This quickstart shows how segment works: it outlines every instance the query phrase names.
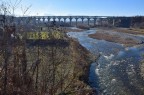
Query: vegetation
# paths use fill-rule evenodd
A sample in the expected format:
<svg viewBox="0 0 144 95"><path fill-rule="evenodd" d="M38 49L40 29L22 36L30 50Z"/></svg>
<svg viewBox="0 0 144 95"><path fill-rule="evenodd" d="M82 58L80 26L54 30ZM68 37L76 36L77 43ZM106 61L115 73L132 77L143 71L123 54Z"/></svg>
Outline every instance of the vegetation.
<svg viewBox="0 0 144 95"><path fill-rule="evenodd" d="M77 27L81 29L84 29L89 30L91 28L89 26L85 25L78 25Z"/></svg>
<svg viewBox="0 0 144 95"><path fill-rule="evenodd" d="M37 40L40 39L44 40L57 39L64 39L66 34L62 32L64 32L64 29L63 31L59 29L54 29L56 30L49 30L46 32L41 32L43 31L37 32L27 32L26 34L26 38L29 39Z"/></svg>
<svg viewBox="0 0 144 95"><path fill-rule="evenodd" d="M135 39L134 39L131 37L127 37L119 35L119 34L107 32L108 30L102 29L104 30L99 29L95 34L90 34L89 37L96 39L110 41L108 42L113 42L122 44L127 47L136 45L141 44L143 44L142 41ZM112 31L114 30L109 30L111 31Z"/></svg>
<svg viewBox="0 0 144 95"><path fill-rule="evenodd" d="M69 95L67 94L76 95L81 95L92 94L92 90L90 88L86 83L88 83L88 78L89 64L92 60L92 55L76 41L69 38L67 36L64 29L60 29L55 27L50 27L44 32L39 28L41 28L40 24L34 25L32 26L36 27L35 32L28 32L26 27L30 24L27 23L26 25L19 24L21 25L15 25L13 22L14 15L8 20L7 8L3 3L3 7L0 11L2 11L2 16L0 30L0 95ZM13 6L13 11L17 7ZM24 15L27 10L27 8L24 12ZM16 2L20 3L16 0ZM33 27L28 27L31 28Z"/></svg>
<svg viewBox="0 0 144 95"><path fill-rule="evenodd" d="M7 61L7 65L5 68L4 60L5 62L4 52L1 52L0 57L1 62L0 67L1 79L0 90L1 94L6 93L10 95L12 94L29 95L36 95L34 94L43 95L48 94L53 95L63 93L68 93L74 95L78 94L83 95L85 94L79 94L83 91L83 93L91 93L90 87L89 87L83 82L87 82L88 74L88 67L91 60L90 59L90 55L88 51L81 46L75 41L65 36L65 39L68 44L64 47L63 48L64 44L60 45L50 45L50 44L43 46L45 47L38 45L39 46L32 45L34 46L29 46L27 47L23 40L17 40L17 43L14 43L11 47L10 45L11 51L8 55L9 55ZM6 92L2 92L4 91L4 82L5 70L3 70L7 67L6 83ZM57 33L61 35L63 33L59 31L57 31ZM52 37L56 37L54 33L50 36ZM51 38L50 41L54 41L52 40L58 38Z"/></svg>

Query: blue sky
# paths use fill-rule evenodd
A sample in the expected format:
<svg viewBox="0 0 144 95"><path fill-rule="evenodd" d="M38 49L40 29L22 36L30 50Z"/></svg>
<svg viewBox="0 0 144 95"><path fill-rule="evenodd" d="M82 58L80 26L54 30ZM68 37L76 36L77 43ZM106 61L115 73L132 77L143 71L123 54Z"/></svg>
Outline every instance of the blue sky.
<svg viewBox="0 0 144 95"><path fill-rule="evenodd" d="M22 6L25 6L32 5L28 13L28 15L85 15L108 16L131 16L140 15L144 15L144 0L23 0L22 2ZM18 15L19 13L20 9L17 13ZM14 1L16 0L12 0L10 1Z"/></svg>

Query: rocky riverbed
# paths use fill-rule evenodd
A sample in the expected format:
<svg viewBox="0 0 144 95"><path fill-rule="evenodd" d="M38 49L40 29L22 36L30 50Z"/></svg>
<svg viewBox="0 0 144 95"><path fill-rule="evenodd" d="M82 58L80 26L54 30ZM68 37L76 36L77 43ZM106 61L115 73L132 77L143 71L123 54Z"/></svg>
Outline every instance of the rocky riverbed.
<svg viewBox="0 0 144 95"><path fill-rule="evenodd" d="M96 29L91 29L93 30L89 30L81 32L75 32L73 31L68 33L69 36L78 40L82 46L86 47L89 51L96 55L99 54L101 55L98 61L91 64L89 76L89 83L91 87L96 88L99 94L110 95L143 95L144 93L144 88L143 83L144 85L143 78L143 65L141 64L143 59L142 55L144 54L144 46L142 43L138 43L142 41L144 41L144 36L142 35L136 35L120 32L115 32L109 31L107 30L108 35L114 35L122 37L121 39L124 38L130 38L134 40L132 41L139 41L135 44L132 43L128 46L126 46L126 44L118 42L110 41L108 41L104 39L91 38L90 35L92 35L98 32L100 30ZM104 33L105 35L105 31L106 31L105 29Z"/></svg>

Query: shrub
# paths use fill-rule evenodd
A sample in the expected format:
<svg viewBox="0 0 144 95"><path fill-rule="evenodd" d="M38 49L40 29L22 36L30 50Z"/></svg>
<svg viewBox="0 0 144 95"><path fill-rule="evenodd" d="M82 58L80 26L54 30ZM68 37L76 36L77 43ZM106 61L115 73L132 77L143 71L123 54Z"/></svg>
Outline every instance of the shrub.
<svg viewBox="0 0 144 95"><path fill-rule="evenodd" d="M77 28L89 30L91 28L89 26L85 25L78 25Z"/></svg>

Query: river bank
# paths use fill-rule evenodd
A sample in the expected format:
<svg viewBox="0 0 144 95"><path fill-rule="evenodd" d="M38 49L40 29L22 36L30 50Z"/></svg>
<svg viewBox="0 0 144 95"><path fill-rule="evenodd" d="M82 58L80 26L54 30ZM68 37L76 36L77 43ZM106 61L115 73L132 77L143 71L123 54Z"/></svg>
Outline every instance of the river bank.
<svg viewBox="0 0 144 95"><path fill-rule="evenodd" d="M128 47L138 45L143 43L144 42L140 40L135 38L136 37L134 37L129 34L134 34L135 33L136 35L136 32L132 32L132 30L128 30L120 28L113 28L115 29L107 28L98 28L96 33L94 34L90 34L89 37L100 40L105 40L111 42L119 43L125 45L123 46ZM142 33L144 32L138 32L137 35Z"/></svg>
<svg viewBox="0 0 144 95"><path fill-rule="evenodd" d="M75 89L78 89L72 94L77 95L83 95L95 93L96 92L92 92L94 91L89 85L89 72L91 63L97 59L97 57L95 56L89 51L85 48L76 40L74 40L72 39L70 48L72 53L70 54L72 54L71 57L73 59L73 63L76 65L73 67L71 67L71 69L74 68L73 75L74 77L75 75L75 78L72 85Z"/></svg>

